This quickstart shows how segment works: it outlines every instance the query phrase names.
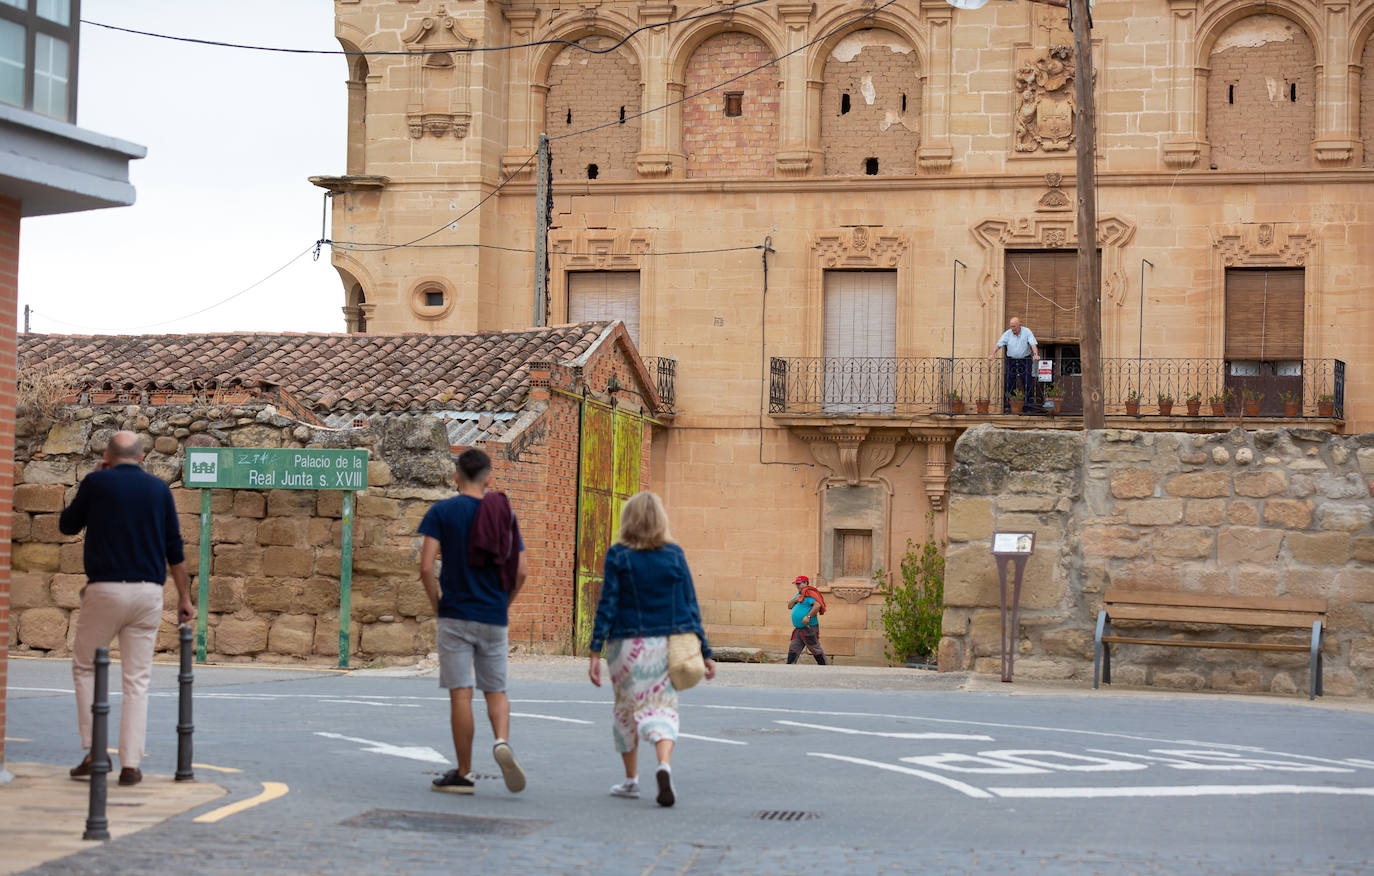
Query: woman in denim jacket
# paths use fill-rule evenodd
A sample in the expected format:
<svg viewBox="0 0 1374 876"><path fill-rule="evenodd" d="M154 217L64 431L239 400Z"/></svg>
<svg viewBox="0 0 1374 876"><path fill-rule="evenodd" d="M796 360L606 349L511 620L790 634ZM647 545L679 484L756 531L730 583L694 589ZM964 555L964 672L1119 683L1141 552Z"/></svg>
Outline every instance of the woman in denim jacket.
<svg viewBox="0 0 1374 876"><path fill-rule="evenodd" d="M691 576L682 549L672 541L663 504L655 493L644 491L629 499L622 508L620 536L606 554L603 583L590 644L589 678L594 685L601 686L600 656L604 644L614 692L613 737L624 764L626 780L610 789L613 796L635 798L639 796L637 773L638 738L642 737L654 745L658 759L656 774L658 804L672 807L676 798L669 764L679 725L677 694L668 676L668 635L690 631L700 636L706 679L714 678L715 666L705 638Z"/></svg>

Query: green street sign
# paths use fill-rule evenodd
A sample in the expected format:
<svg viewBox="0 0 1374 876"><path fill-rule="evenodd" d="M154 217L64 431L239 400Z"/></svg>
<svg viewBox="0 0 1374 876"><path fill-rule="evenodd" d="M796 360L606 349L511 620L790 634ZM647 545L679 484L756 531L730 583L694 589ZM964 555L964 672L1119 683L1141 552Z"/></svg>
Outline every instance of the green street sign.
<svg viewBox="0 0 1374 876"><path fill-rule="evenodd" d="M368 450L240 448L188 448L183 482L189 488L283 489L359 491L367 488Z"/></svg>

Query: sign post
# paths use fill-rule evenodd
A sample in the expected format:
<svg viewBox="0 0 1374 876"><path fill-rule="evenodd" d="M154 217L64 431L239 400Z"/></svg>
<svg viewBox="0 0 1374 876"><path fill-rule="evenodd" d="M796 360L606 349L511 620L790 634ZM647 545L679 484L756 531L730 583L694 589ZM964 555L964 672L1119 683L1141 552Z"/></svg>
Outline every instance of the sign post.
<svg viewBox="0 0 1374 876"><path fill-rule="evenodd" d="M367 487L368 450L187 447L185 486L202 489L200 553L196 647L198 662L205 663L211 556L211 489L286 489L343 491L340 572L339 668L347 668L350 650L351 573L353 537L354 493Z"/></svg>
<svg viewBox="0 0 1374 876"><path fill-rule="evenodd" d="M1012 682L1016 646L1016 636L1019 625L1019 601L1025 566L1034 549L1035 532L999 532L994 533L991 551L997 562L1000 589L1002 672L1002 682ZM1008 565L1014 566L1014 578L1011 599L1008 600Z"/></svg>

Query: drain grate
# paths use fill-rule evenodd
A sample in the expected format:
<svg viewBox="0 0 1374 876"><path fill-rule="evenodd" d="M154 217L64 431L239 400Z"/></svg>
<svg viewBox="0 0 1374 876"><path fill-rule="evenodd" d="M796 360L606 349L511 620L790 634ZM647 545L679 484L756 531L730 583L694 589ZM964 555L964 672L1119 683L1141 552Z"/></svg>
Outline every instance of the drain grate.
<svg viewBox="0 0 1374 876"><path fill-rule="evenodd" d="M415 811L381 809L368 811L341 822L341 826L385 830L401 830L417 832L508 837L524 837L548 825L548 821L522 819L473 816Z"/></svg>
<svg viewBox="0 0 1374 876"><path fill-rule="evenodd" d="M795 822L812 820L820 817L820 813L814 812L791 810L768 810L754 813L753 818L757 820L784 822Z"/></svg>

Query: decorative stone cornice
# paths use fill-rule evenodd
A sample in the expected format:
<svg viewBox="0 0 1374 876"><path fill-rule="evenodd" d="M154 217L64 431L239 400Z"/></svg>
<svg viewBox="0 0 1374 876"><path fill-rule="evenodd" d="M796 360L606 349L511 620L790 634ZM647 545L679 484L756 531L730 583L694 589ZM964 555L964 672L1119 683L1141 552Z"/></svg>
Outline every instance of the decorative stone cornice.
<svg viewBox="0 0 1374 876"><path fill-rule="evenodd" d="M1304 223L1250 223L1212 226L1210 230L1213 244L1226 267L1257 267L1276 266L1298 267L1305 266L1315 244L1311 227Z"/></svg>
<svg viewBox="0 0 1374 876"><path fill-rule="evenodd" d="M888 268L895 267L910 243L906 234L893 231L875 231L866 226L856 226L848 229L816 233L812 237L812 248L825 268Z"/></svg>
<svg viewBox="0 0 1374 876"><path fill-rule="evenodd" d="M905 439L905 434L899 431L873 430L867 427L851 425L821 426L813 430L803 431L799 436L806 444L816 462L830 471L832 477L842 478L850 486L872 479L877 471L888 465L894 457L897 445Z"/></svg>

